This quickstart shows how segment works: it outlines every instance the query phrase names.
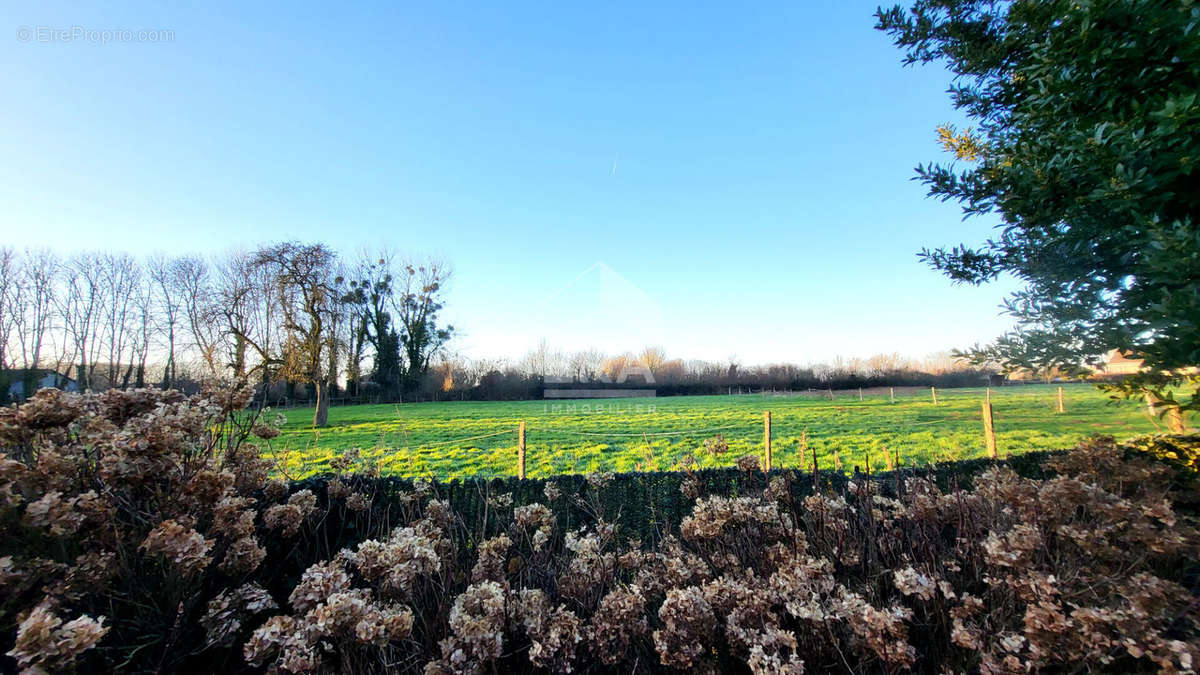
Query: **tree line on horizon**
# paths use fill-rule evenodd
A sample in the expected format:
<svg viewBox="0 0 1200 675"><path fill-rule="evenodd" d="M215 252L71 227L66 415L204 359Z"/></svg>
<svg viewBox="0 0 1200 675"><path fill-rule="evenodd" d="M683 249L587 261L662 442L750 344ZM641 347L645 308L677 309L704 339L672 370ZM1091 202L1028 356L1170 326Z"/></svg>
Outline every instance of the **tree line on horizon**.
<svg viewBox="0 0 1200 675"><path fill-rule="evenodd" d="M441 261L407 261L389 251L364 252L349 260L322 244L287 242L210 256L157 254L142 258L119 252L88 251L62 256L47 249L21 250L0 247L0 402L7 398L14 383L18 399L27 397L43 384L82 390L125 389L151 386L194 391L208 382L257 381L262 401L315 403L314 423L323 424L330 399L373 401L540 398L547 381L615 381L634 363L650 371L660 395L724 393L732 389L790 389L913 384L951 386L980 383L987 372L963 364L944 353L913 360L893 353L807 365L787 363L745 366L732 359L722 362L668 358L661 347L648 347L639 353L608 354L596 348L566 354L544 342L520 359L465 358L446 349L455 330L440 319L449 267Z"/></svg>
<svg viewBox="0 0 1200 675"><path fill-rule="evenodd" d="M157 386L167 389L192 387L211 381L283 384L294 396L298 388L308 389L317 408L313 423L323 426L331 392L341 386L356 394L367 383L389 397L415 390L455 330L440 319L444 286L451 272L440 260L406 261L388 250L363 253L356 259L345 259L322 243L283 242L212 256L160 254L141 259L126 253L87 251L63 257L47 249L22 251L0 247L0 397L7 397L13 380L26 397L48 376L56 387L71 384L79 390Z"/></svg>
<svg viewBox="0 0 1200 675"><path fill-rule="evenodd" d="M948 352L938 352L916 359L893 352L863 357L835 357L828 362L803 364L787 362L745 365L734 357L721 361L669 357L664 348L651 345L639 351L610 354L597 349L566 351L552 347L544 340L518 359L469 359L448 355L432 369L430 377L442 384L441 393L445 398L484 399L517 399L540 398L545 388L595 388L651 385L658 396L727 394L736 391L799 391L881 386L978 386L988 383L997 371L972 365Z"/></svg>

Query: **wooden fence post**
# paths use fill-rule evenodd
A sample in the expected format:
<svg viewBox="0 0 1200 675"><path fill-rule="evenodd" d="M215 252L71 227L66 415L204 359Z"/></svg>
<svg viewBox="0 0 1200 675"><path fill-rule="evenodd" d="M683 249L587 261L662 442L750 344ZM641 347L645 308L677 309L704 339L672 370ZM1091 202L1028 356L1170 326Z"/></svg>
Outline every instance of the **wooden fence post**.
<svg viewBox="0 0 1200 675"><path fill-rule="evenodd" d="M990 387L986 387L986 402L991 404L991 400Z"/></svg>
<svg viewBox="0 0 1200 675"><path fill-rule="evenodd" d="M1057 389L1057 412L1061 414L1061 413L1065 413L1064 398L1063 387L1060 385Z"/></svg>
<svg viewBox="0 0 1200 675"><path fill-rule="evenodd" d="M890 400L891 404L895 404L894 393L894 387L889 387L890 393Z"/></svg>
<svg viewBox="0 0 1200 675"><path fill-rule="evenodd" d="M521 481L525 479L525 466L526 444L526 424L524 420L519 422L518 432L518 477Z"/></svg>
<svg viewBox="0 0 1200 675"><path fill-rule="evenodd" d="M986 447L989 455L993 459L997 459L997 449L994 429L993 412L990 402L984 402L982 405L982 415Z"/></svg>
<svg viewBox="0 0 1200 675"><path fill-rule="evenodd" d="M859 387L859 394L860 402L864 400L863 398L863 394L862 389L863 388Z"/></svg>
<svg viewBox="0 0 1200 675"><path fill-rule="evenodd" d="M764 411L764 437L765 459L765 471L769 472L772 467L771 425L771 415L770 411Z"/></svg>
<svg viewBox="0 0 1200 675"><path fill-rule="evenodd" d="M937 405L936 387L931 387L931 391L932 401L933 405Z"/></svg>

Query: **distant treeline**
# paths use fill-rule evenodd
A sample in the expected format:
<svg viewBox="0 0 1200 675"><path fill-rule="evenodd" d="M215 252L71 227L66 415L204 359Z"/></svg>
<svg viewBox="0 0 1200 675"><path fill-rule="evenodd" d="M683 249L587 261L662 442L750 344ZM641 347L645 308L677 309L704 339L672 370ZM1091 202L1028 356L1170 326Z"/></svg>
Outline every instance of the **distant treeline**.
<svg viewBox="0 0 1200 675"><path fill-rule="evenodd" d="M661 347L647 347L639 353L609 354L597 349L563 352L543 343L518 360L466 358L452 352L455 329L439 319L449 267L435 260L406 261L383 249L346 259L323 245L286 242L215 256L180 255L139 258L124 253L81 252L64 258L48 250L19 251L0 246L0 403L26 398L42 385L81 390L127 389L153 386L193 392L210 383L243 380L258 382L258 402L272 406L318 404L317 422L325 403L437 400L514 400L543 398L544 388L653 386L659 396L718 394L739 391L831 389L879 386L963 386L983 384L989 372L968 367L944 352L916 360L889 353L812 365L783 364L744 366L735 360L716 362L669 358Z"/></svg>
<svg viewBox="0 0 1200 675"><path fill-rule="evenodd" d="M25 398L42 385L93 391L150 387L193 390L206 384L245 381L260 383L260 393L268 399L295 399L310 391L319 409L341 389L362 397L368 389L392 399L419 393L420 385L454 331L439 318L449 267L436 260L404 259L382 248L347 259L320 243L281 242L215 256L159 255L142 258L119 252L85 251L64 257L48 250L18 250L0 246L0 401Z"/></svg>
<svg viewBox="0 0 1200 675"><path fill-rule="evenodd" d="M649 348L637 355L606 356L594 350L564 356L542 346L515 363L483 360L445 359L431 369L420 391L422 400L514 400L541 399L545 389L590 389L653 388L658 396L705 395L775 391L833 390L889 386L920 386L955 387L980 386L996 381L995 371L966 366L946 353L935 354L923 359L909 359L893 353L862 359L835 359L832 363L811 365L779 364L756 366L665 358L661 348Z"/></svg>
<svg viewBox="0 0 1200 675"><path fill-rule="evenodd" d="M753 372L731 380L657 383L648 387L654 389L657 396L717 395L736 393L819 391L877 387L933 386L946 388L984 386L990 382L989 373L980 370L938 374L909 372L863 377L851 374L838 379L822 379L817 377L782 380L766 377L756 377ZM517 400L542 399L545 388L564 389L606 389L643 388L642 384L634 379L626 384L582 383L576 385L559 383L545 384L543 378L512 372L494 372L488 374L480 383L472 387L431 393L423 398L427 400Z"/></svg>

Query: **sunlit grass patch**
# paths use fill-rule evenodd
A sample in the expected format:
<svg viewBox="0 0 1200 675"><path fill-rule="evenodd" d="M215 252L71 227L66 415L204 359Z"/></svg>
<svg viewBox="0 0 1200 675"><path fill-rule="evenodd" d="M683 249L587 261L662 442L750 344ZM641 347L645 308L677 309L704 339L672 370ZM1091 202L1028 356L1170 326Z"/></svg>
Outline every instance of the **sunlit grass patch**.
<svg viewBox="0 0 1200 675"><path fill-rule="evenodd" d="M329 460L349 448L360 448L363 469L396 476L450 478L515 475L518 422L527 424L526 472L530 477L596 471L649 471L732 466L740 454L763 454L762 412L771 410L774 466L811 469L814 452L819 468L883 470L897 461L906 466L986 456L981 425L982 388L938 391L939 405L933 406L928 390L909 390L890 403L886 390L834 401L814 396L767 396L747 395L592 401L447 402L336 407L330 410L329 428L311 429L311 409L287 410L288 423L268 451L286 475L301 478L329 471ZM1055 413L1055 384L992 389L999 455L1064 448L1096 433L1129 436L1157 430L1140 405L1112 402L1090 385L1065 385L1067 413ZM717 455L706 450L703 442L720 434L729 450Z"/></svg>

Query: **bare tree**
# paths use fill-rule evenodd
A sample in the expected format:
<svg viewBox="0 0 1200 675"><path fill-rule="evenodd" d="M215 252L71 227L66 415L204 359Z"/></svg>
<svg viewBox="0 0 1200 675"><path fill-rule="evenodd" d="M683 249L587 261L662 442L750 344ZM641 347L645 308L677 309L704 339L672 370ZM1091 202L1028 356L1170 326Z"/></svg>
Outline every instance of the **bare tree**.
<svg viewBox="0 0 1200 675"><path fill-rule="evenodd" d="M255 351L259 355L258 364L263 367L270 359L269 348L258 339L254 318L256 299L254 279L260 271L249 254L233 253L220 260L215 266L216 274L212 309L215 316L219 317L224 337L225 365L235 380L245 380L254 368L250 362L250 350Z"/></svg>
<svg viewBox="0 0 1200 675"><path fill-rule="evenodd" d="M593 348L579 351L571 355L568 362L569 371L572 378L580 382L594 381L599 375L605 357L603 353Z"/></svg>
<svg viewBox="0 0 1200 675"><path fill-rule="evenodd" d="M365 285L358 278L349 282L350 289L342 298L347 307L346 318L344 322L344 333L340 339L345 346L346 358L346 378L347 394L358 395L364 375L363 369L368 341L369 318Z"/></svg>
<svg viewBox="0 0 1200 675"><path fill-rule="evenodd" d="M22 313L23 293L19 271L21 262L15 251L9 247L0 247L0 370L6 370L11 367L10 356L11 341L19 322L17 317ZM6 392L0 392L0 396L6 396ZM2 384L7 388L7 382L0 382Z"/></svg>
<svg viewBox="0 0 1200 675"><path fill-rule="evenodd" d="M273 362L270 355L278 352L282 331L280 327L281 313L277 304L272 301L275 281L266 269L248 264L247 268L250 290L245 302L251 330L256 337L254 344L257 361L255 367L264 385L274 377Z"/></svg>
<svg viewBox="0 0 1200 675"><path fill-rule="evenodd" d="M126 388L131 373L133 354L131 349L134 338L133 320L138 310L137 289L140 284L141 270L136 259L125 253L111 254L101 256L102 275L100 289L100 305L102 309L101 344L108 361L105 374L108 386ZM122 365L126 367L122 375Z"/></svg>
<svg viewBox="0 0 1200 675"><path fill-rule="evenodd" d="M208 263L202 258L195 256L184 256L173 261L171 274L186 323L191 347L197 351L208 372L211 377L219 377L224 369L219 365L216 353L220 330L213 318L214 292L211 286L211 273Z"/></svg>
<svg viewBox="0 0 1200 675"><path fill-rule="evenodd" d="M284 364L280 357L281 313L277 301L278 271L258 260L258 253L232 252L215 263L208 311L212 324L216 326L217 336L210 351L214 372L227 375L238 380L257 380L264 385L270 382Z"/></svg>
<svg viewBox="0 0 1200 675"><path fill-rule="evenodd" d="M93 383L102 312L102 291L104 274L102 257L94 253L82 253L74 256L68 261L63 293L58 306L71 350L70 362L75 364L77 382L80 390L90 389Z"/></svg>
<svg viewBox="0 0 1200 675"><path fill-rule="evenodd" d="M536 347L527 354L517 366L524 375L535 377L553 377L559 374L554 369L557 354L549 345L546 339L542 338Z"/></svg>
<svg viewBox="0 0 1200 675"><path fill-rule="evenodd" d="M129 355L121 383L123 389L128 388L131 383L137 388L145 387L147 382L147 364L154 335L152 297L152 282L146 274L139 274L131 290L131 302L133 307L128 320L128 333Z"/></svg>
<svg viewBox="0 0 1200 675"><path fill-rule="evenodd" d="M892 353L882 353L871 356L866 360L872 375L881 376L885 376L911 367L908 361L902 357L899 353L894 352Z"/></svg>
<svg viewBox="0 0 1200 675"><path fill-rule="evenodd" d="M648 369L653 373L657 374L661 369L666 360L666 355L663 347L653 346L646 346L638 357L644 367Z"/></svg>
<svg viewBox="0 0 1200 675"><path fill-rule="evenodd" d="M147 272L150 283L150 302L153 309L151 315L156 330L165 342L166 355L163 370L162 388L169 389L176 387L177 375L177 348L184 312L181 284L177 281L178 269L177 261L158 254L150 258L147 264Z"/></svg>
<svg viewBox="0 0 1200 675"><path fill-rule="evenodd" d="M336 347L333 329L343 308L335 274L336 255L323 245L290 242L261 248L252 255L253 265L269 273L274 281L275 300L278 304L286 336L278 359L283 377L314 384L316 391L316 406L313 423L317 427L327 426L329 377L328 366L329 350Z"/></svg>
<svg viewBox="0 0 1200 675"><path fill-rule="evenodd" d="M346 287L346 270L342 263L335 257L333 263L331 288L335 295L333 299L334 309L328 315L328 324L325 350L327 383L330 390L337 390L339 376L341 371L339 358L348 350L349 345L344 334L350 324L349 315L353 297Z"/></svg>
<svg viewBox="0 0 1200 675"><path fill-rule="evenodd" d="M211 378L260 378L264 385L280 375L317 386L326 406L328 390L344 376L355 387L369 377L394 392L420 385L455 330L440 322L444 286L450 274L441 262L397 266L391 252L367 255L352 272L344 272L336 254L319 245L266 246L253 254L235 254L215 260L192 256L174 258L160 254L143 261L124 253L82 252L61 261L48 251L19 253L9 248L0 249L0 369L24 368L30 375L43 366L74 375L81 389L144 386L152 369L164 388L178 386L181 368L203 363ZM321 299L314 305L302 290L314 287L286 279L304 277L299 269L283 263L305 265L319 257ZM320 376L295 356L320 351ZM260 254L287 253L292 259L269 262ZM555 353L555 364L543 363L543 368L563 369L562 356ZM320 328L321 345L308 344L313 330ZM462 378L446 376L440 381L456 381Z"/></svg>
<svg viewBox="0 0 1200 675"><path fill-rule="evenodd" d="M51 332L55 326L55 294L61 263L57 256L50 249L26 250L20 272L20 283L23 289L23 296L20 311L16 315L18 323L17 331L19 335L22 366L26 371L25 380L26 396L34 385L34 372L43 366L44 355L43 351L48 341L53 339ZM57 360L53 367L57 378L61 376L62 361L64 354L61 350L54 350Z"/></svg>
<svg viewBox="0 0 1200 675"><path fill-rule="evenodd" d="M606 358L600 368L600 373L606 381L615 382L620 378L621 374L625 372L633 358L630 354L626 354Z"/></svg>

